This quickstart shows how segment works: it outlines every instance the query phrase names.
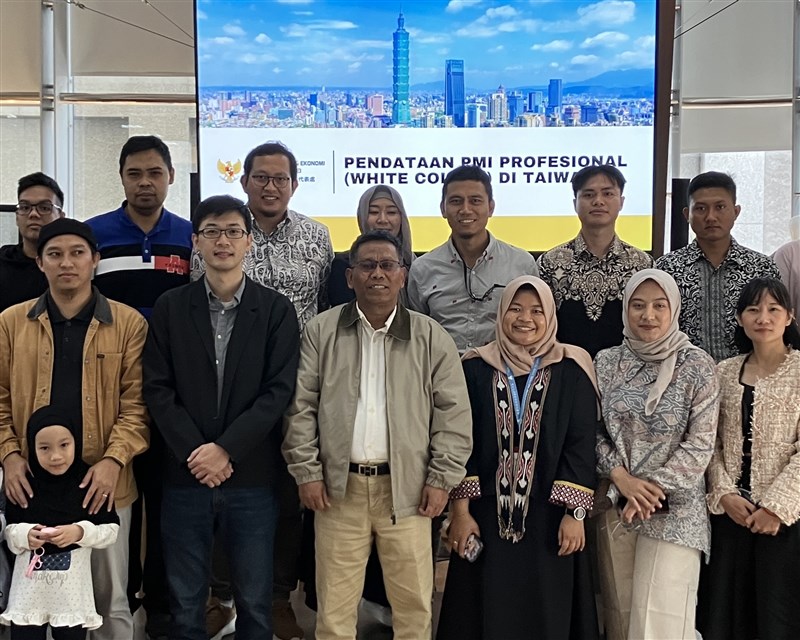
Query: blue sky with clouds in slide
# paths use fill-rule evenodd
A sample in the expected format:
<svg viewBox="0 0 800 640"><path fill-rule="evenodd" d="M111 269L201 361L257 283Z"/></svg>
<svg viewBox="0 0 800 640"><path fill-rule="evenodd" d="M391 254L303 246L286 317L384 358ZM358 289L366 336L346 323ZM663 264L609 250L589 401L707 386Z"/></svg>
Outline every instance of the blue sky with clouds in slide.
<svg viewBox="0 0 800 640"><path fill-rule="evenodd" d="M546 84L549 78L562 78L566 82L583 80L610 70L654 68L656 0L525 0L498 2L487 0L406 0L396 2L366 0L197 0L198 55L201 86L268 86L391 87L392 70L392 37L401 5L410 39L410 73L412 85L443 80L445 59L464 59L467 86L477 88Z"/></svg>

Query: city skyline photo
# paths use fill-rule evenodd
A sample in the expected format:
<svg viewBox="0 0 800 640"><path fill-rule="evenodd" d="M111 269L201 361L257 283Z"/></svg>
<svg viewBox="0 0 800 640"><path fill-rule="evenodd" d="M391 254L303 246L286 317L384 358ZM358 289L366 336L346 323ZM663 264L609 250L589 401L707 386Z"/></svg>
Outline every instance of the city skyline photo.
<svg viewBox="0 0 800 640"><path fill-rule="evenodd" d="M392 86L393 60L393 37L401 11L409 41L409 84L413 91L427 84L443 86L446 59L464 60L466 90L487 91L502 85L508 88L546 86L551 78L561 78L566 85L594 79L602 85L604 73L612 84L621 80L627 86L653 82L652 75L635 70L654 70L656 0L603 0L596 2L533 0L522 2L492 2L473 0L383 2L307 0L279 0L252 2L221 0L197 0L199 82L201 87L342 87L384 89Z"/></svg>

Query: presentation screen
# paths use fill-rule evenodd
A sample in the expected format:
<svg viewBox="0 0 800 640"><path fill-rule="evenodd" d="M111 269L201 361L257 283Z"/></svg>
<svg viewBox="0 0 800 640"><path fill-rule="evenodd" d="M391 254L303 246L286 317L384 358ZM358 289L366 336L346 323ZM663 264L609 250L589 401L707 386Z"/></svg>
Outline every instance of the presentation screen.
<svg viewBox="0 0 800 640"><path fill-rule="evenodd" d="M651 249L654 167L654 125L657 0L536 0L496 2L485 0L405 0L401 3L366 0L196 0L199 166L202 197L223 193L244 197L240 182L247 151L264 142L278 139L291 149L298 159L298 184L289 206L328 225L337 251L346 249L358 233L356 210L360 195L371 186L384 183L400 191L410 217L414 251L426 251L445 241L450 231L440 212L443 177L461 164L479 165L491 175L496 206L489 228L497 237L531 251L544 251L575 236L578 229L570 181L575 171L593 164L614 164L627 178L624 207L617 227L621 238L646 250Z"/></svg>

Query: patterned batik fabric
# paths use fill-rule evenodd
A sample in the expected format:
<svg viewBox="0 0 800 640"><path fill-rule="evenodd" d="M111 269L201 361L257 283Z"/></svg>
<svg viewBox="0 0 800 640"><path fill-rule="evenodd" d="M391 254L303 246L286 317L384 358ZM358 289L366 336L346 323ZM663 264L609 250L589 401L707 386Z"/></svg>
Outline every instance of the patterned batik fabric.
<svg viewBox="0 0 800 640"><path fill-rule="evenodd" d="M309 320L328 307L327 285L334 254L328 230L324 225L292 210L288 210L285 219L269 234L261 230L253 218L252 227L253 243L243 262L243 270L251 279L286 296L294 305L301 331ZM198 279L205 271L204 261L195 251L192 255L192 280Z"/></svg>
<svg viewBox="0 0 800 640"><path fill-rule="evenodd" d="M780 279L780 272L771 258L740 245L732 238L731 245L725 258L717 268L708 261L695 240L687 246L663 256L656 261L656 267L672 275L678 285L681 296L680 329L688 336L692 343L707 352L718 362L739 354L733 339L736 325L735 310L739 295L746 284L754 278L765 277Z"/></svg>
<svg viewBox="0 0 800 640"><path fill-rule="evenodd" d="M592 489L566 481L560 480L554 481L549 500L550 503L570 508L583 507L588 511L592 510L594 493Z"/></svg>
<svg viewBox="0 0 800 640"><path fill-rule="evenodd" d="M481 497L481 492L479 476L467 476L455 487L451 490L449 498L452 500L462 499L466 498L471 500Z"/></svg>
<svg viewBox="0 0 800 640"><path fill-rule="evenodd" d="M613 300L622 300L624 289L631 275L643 269L652 267L654 259L646 253L622 241L616 235L605 256L599 257L590 252L580 233L575 239L554 248L542 255L538 260L540 276L552 289L558 309L565 300L582 301L588 318L595 322L599 319L607 302Z"/></svg>
<svg viewBox="0 0 800 640"><path fill-rule="evenodd" d="M499 371L493 373L493 394L495 407L499 458L496 483L499 535L503 539L519 542L525 534L525 523L533 481L540 430L542 409L550 379L550 368L546 367L537 373L526 397L521 399L524 410L521 426L517 426L508 385L517 383Z"/></svg>

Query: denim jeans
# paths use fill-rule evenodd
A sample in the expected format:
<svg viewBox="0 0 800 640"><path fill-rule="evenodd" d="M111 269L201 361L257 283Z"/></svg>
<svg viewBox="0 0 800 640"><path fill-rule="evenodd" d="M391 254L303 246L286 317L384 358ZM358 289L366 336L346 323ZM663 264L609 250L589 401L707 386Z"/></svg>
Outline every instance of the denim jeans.
<svg viewBox="0 0 800 640"><path fill-rule="evenodd" d="M215 524L218 538L226 552L230 569L233 594L237 612L236 631L237 640L261 640L272 637L272 619L271 615L274 535L278 511L272 487L230 488L187 487L165 485L162 506L162 537L173 624L170 640L206 640L205 609L209 589Z"/></svg>

